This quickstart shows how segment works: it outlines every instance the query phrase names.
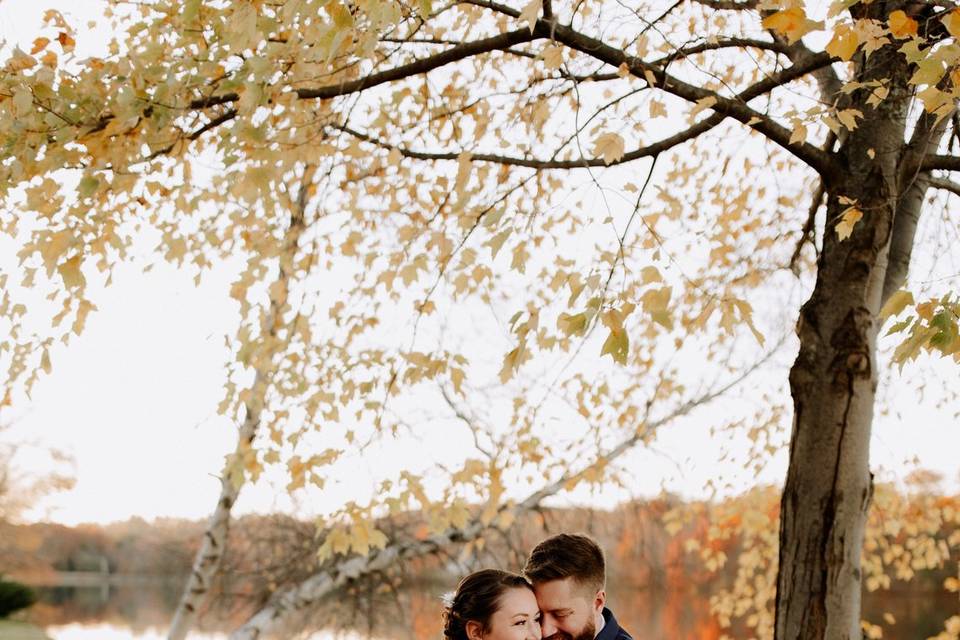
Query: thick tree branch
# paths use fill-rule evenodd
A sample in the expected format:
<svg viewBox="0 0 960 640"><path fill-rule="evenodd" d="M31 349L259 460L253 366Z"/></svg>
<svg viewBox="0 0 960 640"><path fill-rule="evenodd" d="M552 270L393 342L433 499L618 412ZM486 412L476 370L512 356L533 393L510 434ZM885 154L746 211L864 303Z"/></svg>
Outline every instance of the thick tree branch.
<svg viewBox="0 0 960 640"><path fill-rule="evenodd" d="M790 143L791 131L765 115L751 108L739 97L729 98L712 91L683 81L665 72L660 66L626 54L623 50L581 33L569 27L540 19L535 24L534 33L547 32L552 39L593 58L618 68L625 63L631 74L641 78L652 78L657 88L693 103L706 99L715 101L710 108L716 112L739 121L785 149L819 173L826 180L832 180L837 173L833 155L807 142ZM791 75L774 74L782 78L780 84L807 74L830 64L832 59L826 52L806 58L801 64L790 66ZM489 0L467 0L472 4L490 9L518 19L520 12L508 6Z"/></svg>
<svg viewBox="0 0 960 640"><path fill-rule="evenodd" d="M937 150L945 134L950 117L938 117L934 114L923 112L907 146L901 156L901 170L899 181L902 186L895 214L887 260L887 265L882 292L882 302L886 301L893 293L903 287L906 281L914 247L916 231L923 208L923 202L928 188L932 185L929 171L921 171L916 168Z"/></svg>
<svg viewBox="0 0 960 640"><path fill-rule="evenodd" d="M316 88L304 88L293 91L299 99L326 99L354 93L376 86L408 77L424 73L457 61L486 53L504 50L515 45L550 36L546 28L532 34L527 27L487 38L458 45L439 53L390 69L352 80ZM240 98L236 92L193 100L189 105L191 109L200 109L236 101Z"/></svg>
<svg viewBox="0 0 960 640"><path fill-rule="evenodd" d="M960 183L944 178L931 176L925 179L929 186L938 189L947 191L955 195L960 196Z"/></svg>
<svg viewBox="0 0 960 640"><path fill-rule="evenodd" d="M758 4L758 0L692 0L695 2L715 10L724 10L739 11L755 9Z"/></svg>
<svg viewBox="0 0 960 640"><path fill-rule="evenodd" d="M700 135L718 125L726 118L725 114L715 113L687 129L654 143L640 147L624 154L622 158L610 164L621 164L641 158L659 154ZM478 153L472 156L473 160L507 165L528 167L535 169L566 169L609 166L601 158L566 160L524 158L495 154ZM737 95L735 99L745 103L768 92L777 87L809 72L809 66L815 63L808 59L803 65L790 67L769 76L749 87ZM396 149L405 157L421 160L455 160L460 152L430 152L414 150L387 142L345 126L332 126L357 138L389 150Z"/></svg>

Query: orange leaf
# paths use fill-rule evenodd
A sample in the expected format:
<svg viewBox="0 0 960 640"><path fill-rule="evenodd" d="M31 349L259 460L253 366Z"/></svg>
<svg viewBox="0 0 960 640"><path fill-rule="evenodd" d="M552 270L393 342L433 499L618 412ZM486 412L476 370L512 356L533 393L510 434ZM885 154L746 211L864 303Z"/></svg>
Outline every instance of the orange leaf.
<svg viewBox="0 0 960 640"><path fill-rule="evenodd" d="M789 43L794 43L807 33L813 29L822 28L822 22L813 21L808 19L803 9L799 7L793 7L779 11L761 21L764 28L771 29L787 37Z"/></svg>
<svg viewBox="0 0 960 640"><path fill-rule="evenodd" d="M897 38L905 38L918 35L918 25L917 21L906 15L904 11L900 10L896 10L891 13L888 18L888 24L891 34Z"/></svg>
<svg viewBox="0 0 960 640"><path fill-rule="evenodd" d="M855 52L859 44L859 40L856 31L848 24L841 23L835 27L833 37L829 43L825 47L826 52L833 56L841 59L845 61L849 61Z"/></svg>
<svg viewBox="0 0 960 640"><path fill-rule="evenodd" d="M33 46L30 52L31 55L35 54L43 50L50 42L49 38L43 37L37 37L33 42Z"/></svg>

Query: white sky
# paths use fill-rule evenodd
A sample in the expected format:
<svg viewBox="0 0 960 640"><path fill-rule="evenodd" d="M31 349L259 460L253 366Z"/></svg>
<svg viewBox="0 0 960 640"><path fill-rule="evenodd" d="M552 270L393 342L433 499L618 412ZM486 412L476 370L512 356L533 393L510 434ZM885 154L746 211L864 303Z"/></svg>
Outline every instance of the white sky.
<svg viewBox="0 0 960 640"><path fill-rule="evenodd" d="M216 476L234 443L234 426L216 414L227 356L222 336L236 323L236 307L227 294L232 273L225 267L210 274L195 288L191 276L161 265L146 275L133 266L119 271L111 288L89 293L100 310L89 317L86 332L66 349L54 353L53 374L38 381L30 403L18 402L6 416L17 419L9 436L63 449L76 458L76 489L48 499L27 516L73 524L86 521L105 522L137 516L149 519L161 516L198 518L208 515L220 488ZM960 433L953 415L957 407L934 408L936 397L920 401L911 394L900 394L893 404L901 416L877 419L872 453L873 469L888 469L885 479L903 478L912 467L910 460L945 474L954 489L960 472ZM720 472L734 480L734 490L744 489L754 481L749 473L733 474L734 463L717 464L716 445L708 436L706 418L698 424L663 431L650 451L637 451L626 461L637 486L633 494L654 495L663 487L689 496L702 495L704 483ZM285 480L275 476L243 490L236 513L284 509L305 516L333 509L347 499L361 499L372 491L373 477L392 465L395 469L423 455L423 448L448 446L450 434L429 432L404 450L391 450L389 459L372 470L370 461L338 471L339 481L321 493L305 493L292 500L281 490ZM28 50L43 8L59 5L78 28L102 12L99 0L39 3L35 0L0 0L0 30L4 39ZM574 499L608 505L631 494L610 490L599 496L579 495ZM761 481L779 482L785 471L785 454L779 455ZM25 449L18 463L27 468L41 469L44 460ZM935 367L944 380L958 380L957 367L945 362ZM16 271L15 259L0 256L0 270ZM97 53L84 48L89 38L77 38L79 58Z"/></svg>

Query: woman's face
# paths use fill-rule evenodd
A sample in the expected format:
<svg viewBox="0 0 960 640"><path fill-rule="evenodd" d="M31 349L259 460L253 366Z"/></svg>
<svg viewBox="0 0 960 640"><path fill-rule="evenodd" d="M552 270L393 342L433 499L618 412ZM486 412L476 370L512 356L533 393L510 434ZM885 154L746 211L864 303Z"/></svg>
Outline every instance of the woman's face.
<svg viewBox="0 0 960 640"><path fill-rule="evenodd" d="M523 588L512 588L503 593L500 599L499 606L491 617L489 624L489 630L482 635L482 640L541 640L540 617L537 601L531 589ZM474 634L468 634L473 640Z"/></svg>

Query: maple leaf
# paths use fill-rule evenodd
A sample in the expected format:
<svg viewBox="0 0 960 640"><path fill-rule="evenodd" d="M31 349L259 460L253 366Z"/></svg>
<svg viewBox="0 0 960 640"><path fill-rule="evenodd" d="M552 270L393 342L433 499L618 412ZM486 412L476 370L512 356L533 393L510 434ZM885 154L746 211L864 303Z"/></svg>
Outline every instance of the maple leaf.
<svg viewBox="0 0 960 640"><path fill-rule="evenodd" d="M599 136L595 141L594 154L603 158L604 162L608 165L619 160L624 156L625 146L623 138L619 135L615 133L606 133Z"/></svg>
<svg viewBox="0 0 960 640"><path fill-rule="evenodd" d="M531 33L533 32L542 7L542 0L530 0L521 11L520 16L520 20L527 23L528 26Z"/></svg>
<svg viewBox="0 0 960 640"><path fill-rule="evenodd" d="M777 12L765 18L761 23L764 28L773 30L787 37L789 43L794 43L807 33L815 29L823 28L823 22L808 19L803 8L799 7L791 7Z"/></svg>
<svg viewBox="0 0 960 640"><path fill-rule="evenodd" d="M847 239L851 234L854 227L858 221L862 218L863 214L857 207L849 207L844 211L840 221L835 225L835 231L840 241Z"/></svg>
<svg viewBox="0 0 960 640"><path fill-rule="evenodd" d="M917 21L910 17L902 10L897 10L892 12L888 17L888 26L891 34L896 38L901 39L909 37L916 36L918 32L918 25Z"/></svg>
<svg viewBox="0 0 960 640"><path fill-rule="evenodd" d="M840 23L834 28L833 37L825 47L825 51L832 56L839 58L845 61L849 61L856 51L859 44L859 39L856 31L851 25L844 23Z"/></svg>
<svg viewBox="0 0 960 640"><path fill-rule="evenodd" d="M953 9L946 14L941 20L944 26L951 35L956 39L960 39L960 9Z"/></svg>

